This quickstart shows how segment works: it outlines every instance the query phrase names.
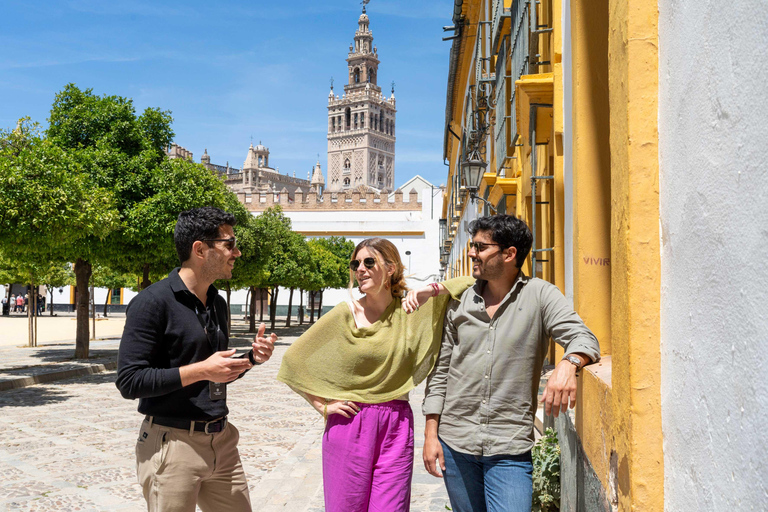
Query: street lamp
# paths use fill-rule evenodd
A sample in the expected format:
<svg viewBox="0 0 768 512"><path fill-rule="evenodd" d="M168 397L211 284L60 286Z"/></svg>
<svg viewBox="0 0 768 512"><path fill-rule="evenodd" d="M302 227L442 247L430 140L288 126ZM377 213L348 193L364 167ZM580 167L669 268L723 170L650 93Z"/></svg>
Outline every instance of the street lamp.
<svg viewBox="0 0 768 512"><path fill-rule="evenodd" d="M409 273L412 272L411 265L411 251L405 251L405 255L408 256L409 263L408 268Z"/></svg>
<svg viewBox="0 0 768 512"><path fill-rule="evenodd" d="M465 186L470 196L470 200L480 200L487 204L495 214L496 210L487 200L477 195L483 175L488 164L483 161L475 148L462 163L462 173L464 180Z"/></svg>

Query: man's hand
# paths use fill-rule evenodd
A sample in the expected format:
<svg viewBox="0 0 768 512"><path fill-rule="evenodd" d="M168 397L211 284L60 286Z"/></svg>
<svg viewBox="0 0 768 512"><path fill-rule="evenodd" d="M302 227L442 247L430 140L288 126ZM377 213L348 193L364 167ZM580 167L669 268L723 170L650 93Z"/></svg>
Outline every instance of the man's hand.
<svg viewBox="0 0 768 512"><path fill-rule="evenodd" d="M545 406L545 414L552 415L556 418L560 412L566 412L570 402L570 407L574 408L576 404L577 383L576 374L577 370L576 366L566 360L562 360L557 365L547 382L546 387L539 402L543 402Z"/></svg>
<svg viewBox="0 0 768 512"><path fill-rule="evenodd" d="M439 441L437 433L438 421L439 415L431 415L427 415L425 434L425 440L423 448L423 462L428 473L438 478L442 478L445 471L445 465L443 449ZM437 468L439 462L440 472Z"/></svg>
<svg viewBox="0 0 768 512"><path fill-rule="evenodd" d="M266 327L264 323L261 323L257 334L252 345L253 358L259 363L263 363L270 359L271 356L274 349L274 344L278 338L275 333L271 333L269 338L264 337Z"/></svg>
<svg viewBox="0 0 768 512"><path fill-rule="evenodd" d="M236 348L223 351L218 351L202 362L203 364L203 370L204 380L220 383L227 383L235 380L246 370L252 367L250 361L246 358L232 358L236 351Z"/></svg>

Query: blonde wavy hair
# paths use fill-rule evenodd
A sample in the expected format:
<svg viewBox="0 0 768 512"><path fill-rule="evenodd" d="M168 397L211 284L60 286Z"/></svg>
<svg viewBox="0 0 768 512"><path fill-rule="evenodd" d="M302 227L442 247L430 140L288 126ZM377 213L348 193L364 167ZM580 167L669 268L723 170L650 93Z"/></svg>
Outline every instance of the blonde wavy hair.
<svg viewBox="0 0 768 512"><path fill-rule="evenodd" d="M350 261L356 260L358 252L365 247L373 254L377 261L383 268L391 267L395 270L389 280L383 283L390 291L392 297L403 297L408 288L405 279L404 272L405 268L400 258L399 251L393 243L385 239L376 237L363 240L356 246ZM350 269L350 276L349 287L350 291L354 287L355 281L355 274Z"/></svg>

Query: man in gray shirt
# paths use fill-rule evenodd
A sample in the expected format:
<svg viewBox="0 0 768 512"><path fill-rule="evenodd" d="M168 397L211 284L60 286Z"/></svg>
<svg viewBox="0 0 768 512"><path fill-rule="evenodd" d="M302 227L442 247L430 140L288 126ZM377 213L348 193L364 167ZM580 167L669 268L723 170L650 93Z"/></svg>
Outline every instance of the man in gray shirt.
<svg viewBox="0 0 768 512"><path fill-rule="evenodd" d="M540 279L525 276L520 269L531 248L532 235L524 221L508 214L478 218L470 224L472 273L478 282L463 294L461 301L452 301L446 314L443 340L437 363L428 380L422 412L427 416L423 457L427 471L434 476L444 476L453 512L530 511L532 490L531 449L534 443L534 420L540 376L550 337L565 348L565 357L557 365L542 396L546 413L555 415L575 405L578 369L600 359L598 341L554 285Z"/></svg>

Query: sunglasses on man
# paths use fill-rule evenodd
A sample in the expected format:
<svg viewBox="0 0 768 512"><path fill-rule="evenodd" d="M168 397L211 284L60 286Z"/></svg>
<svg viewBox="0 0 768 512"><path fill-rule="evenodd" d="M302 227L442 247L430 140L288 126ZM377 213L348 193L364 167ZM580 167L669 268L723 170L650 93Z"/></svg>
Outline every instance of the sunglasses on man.
<svg viewBox="0 0 768 512"><path fill-rule="evenodd" d="M225 246L228 250L233 251L237 245L237 240L235 236L230 238L220 239L202 239L199 241L208 242L219 242L217 241L225 242Z"/></svg>
<svg viewBox="0 0 768 512"><path fill-rule="evenodd" d="M473 241L468 244L470 249L474 249L477 253L484 251L488 246L497 246L502 247L502 245L501 244L491 243L477 242Z"/></svg>
<svg viewBox="0 0 768 512"><path fill-rule="evenodd" d="M371 257L367 257L362 260L363 265L369 270L374 268L376 264L375 258ZM361 262L358 260L351 260L349 266L349 267L353 272L357 271L359 267Z"/></svg>

